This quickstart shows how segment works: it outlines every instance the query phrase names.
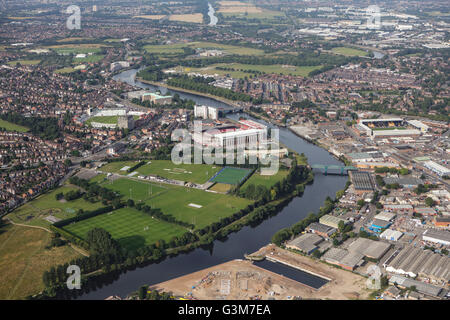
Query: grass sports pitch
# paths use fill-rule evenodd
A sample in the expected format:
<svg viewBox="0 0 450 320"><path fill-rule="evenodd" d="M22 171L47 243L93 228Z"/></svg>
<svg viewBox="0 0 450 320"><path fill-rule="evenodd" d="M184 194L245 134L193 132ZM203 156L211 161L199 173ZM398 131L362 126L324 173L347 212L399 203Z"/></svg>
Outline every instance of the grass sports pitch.
<svg viewBox="0 0 450 320"><path fill-rule="evenodd" d="M102 228L109 232L113 238L117 240L121 245L128 249L133 250L143 246L152 244L159 240L169 241L175 236L180 236L188 230L180 226L156 219L138 210L130 208L123 208L112 212L103 214L62 227L69 232L79 237L84 239L89 231L96 227Z"/></svg>
<svg viewBox="0 0 450 320"><path fill-rule="evenodd" d="M250 169L239 168L231 167L225 167L214 176L210 181L219 183L235 185L240 183L253 171Z"/></svg>

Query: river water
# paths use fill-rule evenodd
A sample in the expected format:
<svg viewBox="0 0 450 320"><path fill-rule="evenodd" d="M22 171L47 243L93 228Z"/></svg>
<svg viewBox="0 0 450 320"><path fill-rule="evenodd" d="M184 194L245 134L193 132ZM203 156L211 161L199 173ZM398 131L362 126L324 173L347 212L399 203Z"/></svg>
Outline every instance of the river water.
<svg viewBox="0 0 450 320"><path fill-rule="evenodd" d="M208 2L209 12L208 10L208 15L210 19L210 21L209 25L211 26L215 26L217 24L218 20L218 19L215 15L215 10L211 4L209 3Z"/></svg>
<svg viewBox="0 0 450 320"><path fill-rule="evenodd" d="M302 197L295 197L281 212L255 226L246 226L236 233L232 233L224 240L216 240L209 249L198 248L188 253L181 254L175 257L169 257L160 263L138 268L120 275L118 279L111 283L81 296L78 299L103 299L112 295L117 295L123 297L145 284L150 285L165 281L235 259L243 259L244 254L253 252L270 243L271 236L279 230L292 225L306 217L308 213L317 211L323 204L327 196L334 198L337 191L343 189L347 180L344 176L316 174L314 183L306 187ZM300 138L287 129L280 127L280 142L299 153L304 153L308 158L309 163L328 164L341 164L326 151ZM116 76L115 80L120 80L139 87L152 90L158 89L165 93L165 89L134 81L135 70L128 70ZM320 287L324 280L307 273L298 272L295 279L314 287ZM178 92L183 99L190 98L199 104L214 105L222 104L222 102L190 94ZM242 116L252 118L245 114L234 114L229 117L236 119Z"/></svg>

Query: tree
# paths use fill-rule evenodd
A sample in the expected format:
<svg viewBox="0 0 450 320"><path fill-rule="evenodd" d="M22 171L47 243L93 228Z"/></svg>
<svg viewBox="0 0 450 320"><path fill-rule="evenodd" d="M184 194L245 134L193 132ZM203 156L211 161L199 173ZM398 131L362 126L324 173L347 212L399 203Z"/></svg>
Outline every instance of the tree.
<svg viewBox="0 0 450 320"><path fill-rule="evenodd" d="M89 245L90 251L95 254L107 254L111 253L114 254L120 252L120 246L118 242L112 238L109 232L101 228L92 228L87 234L86 240Z"/></svg>
<svg viewBox="0 0 450 320"><path fill-rule="evenodd" d="M433 199L429 197L428 196L425 200L425 204L430 207L432 207L435 203Z"/></svg>
<svg viewBox="0 0 450 320"><path fill-rule="evenodd" d="M147 296L147 286L141 286L139 289L139 299L141 300L145 300Z"/></svg>

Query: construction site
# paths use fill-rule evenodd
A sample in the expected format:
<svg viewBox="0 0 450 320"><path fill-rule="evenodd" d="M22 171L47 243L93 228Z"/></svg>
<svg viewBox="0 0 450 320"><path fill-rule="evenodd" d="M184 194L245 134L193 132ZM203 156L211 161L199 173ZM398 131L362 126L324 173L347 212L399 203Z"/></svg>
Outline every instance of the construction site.
<svg viewBox="0 0 450 320"><path fill-rule="evenodd" d="M259 266L253 261L237 259L155 285L149 288L172 293L176 296L196 300L284 300L307 299L367 299L370 291L366 289L366 278L344 270L335 268L325 264L316 262L307 257L270 245L261 249L251 256L264 257L268 260L286 265L295 269L299 272L307 272L314 276L326 279L325 283L318 288L299 282L280 274L268 270Z"/></svg>

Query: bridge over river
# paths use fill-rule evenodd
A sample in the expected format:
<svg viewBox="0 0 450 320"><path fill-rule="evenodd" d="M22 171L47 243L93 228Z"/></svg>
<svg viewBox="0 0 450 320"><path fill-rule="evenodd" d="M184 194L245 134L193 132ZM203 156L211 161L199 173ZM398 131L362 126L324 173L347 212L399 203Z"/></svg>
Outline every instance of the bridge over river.
<svg viewBox="0 0 450 320"><path fill-rule="evenodd" d="M347 175L349 171L355 171L359 170L357 168L352 166L334 165L314 164L310 166L313 169L319 170L323 172L326 175L330 174L334 174Z"/></svg>

